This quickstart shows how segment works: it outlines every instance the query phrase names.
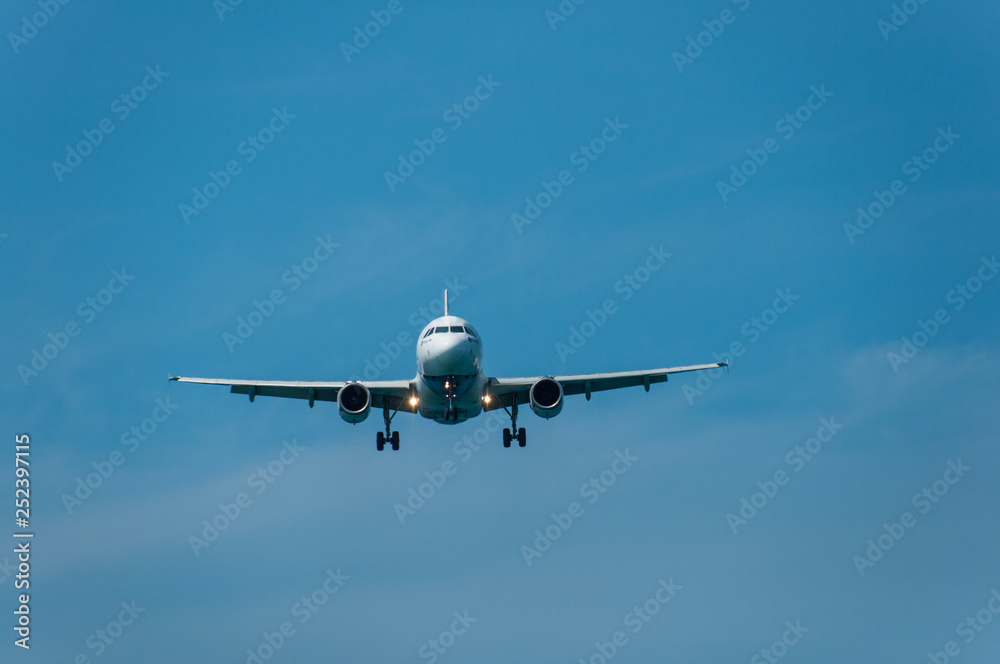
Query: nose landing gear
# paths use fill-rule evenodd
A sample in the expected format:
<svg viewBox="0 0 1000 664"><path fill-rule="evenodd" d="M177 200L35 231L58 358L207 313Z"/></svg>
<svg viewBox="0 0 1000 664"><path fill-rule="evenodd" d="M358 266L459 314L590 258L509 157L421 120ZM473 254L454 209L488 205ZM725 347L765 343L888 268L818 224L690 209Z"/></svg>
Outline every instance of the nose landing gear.
<svg viewBox="0 0 1000 664"><path fill-rule="evenodd" d="M445 412L445 420L458 420L457 412L454 406L454 402L457 385L457 380L453 376L444 382L445 395L448 400L448 406Z"/></svg>

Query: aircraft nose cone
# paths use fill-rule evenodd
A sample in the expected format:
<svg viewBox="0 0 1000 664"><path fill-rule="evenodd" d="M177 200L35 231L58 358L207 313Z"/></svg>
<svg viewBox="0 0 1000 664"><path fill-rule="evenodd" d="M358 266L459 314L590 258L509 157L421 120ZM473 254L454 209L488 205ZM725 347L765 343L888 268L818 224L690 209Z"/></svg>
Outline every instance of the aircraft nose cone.
<svg viewBox="0 0 1000 664"><path fill-rule="evenodd" d="M456 367L462 364L467 360L471 358L471 352L456 343L439 355L440 361L444 364L451 367Z"/></svg>
<svg viewBox="0 0 1000 664"><path fill-rule="evenodd" d="M463 338L456 335L454 339L442 340L432 351L426 366L428 375L444 376L453 375L471 375L477 373L476 358L468 342Z"/></svg>

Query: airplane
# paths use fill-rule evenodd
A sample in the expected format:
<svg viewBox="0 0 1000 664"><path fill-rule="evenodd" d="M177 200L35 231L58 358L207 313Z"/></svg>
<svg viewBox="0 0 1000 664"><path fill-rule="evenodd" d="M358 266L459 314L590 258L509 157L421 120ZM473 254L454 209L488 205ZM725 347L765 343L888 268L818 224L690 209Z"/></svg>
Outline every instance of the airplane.
<svg viewBox="0 0 1000 664"><path fill-rule="evenodd" d="M480 335L468 321L449 314L448 293L445 289L443 315L429 322L419 334L416 350L417 375L411 380L355 381L291 381L220 379L171 376L170 381L230 386L231 393L248 395L251 403L258 396L286 397L307 400L311 409L317 401L337 402L340 417L354 425L365 420L373 408L382 410L386 430L376 433L377 450L382 451L388 442L393 450L399 450L399 431L392 431L391 423L398 411L414 413L443 424L458 424L487 411L503 408L511 419L511 427L503 430L503 447L510 447L513 440L526 447L526 431L517 426L518 406L527 403L535 414L548 420L562 411L564 396L583 393L589 402L592 392L642 385L648 393L651 384L667 381L670 374L712 369L729 365L725 362L645 370L587 374L507 378L487 377L483 372L483 344Z"/></svg>

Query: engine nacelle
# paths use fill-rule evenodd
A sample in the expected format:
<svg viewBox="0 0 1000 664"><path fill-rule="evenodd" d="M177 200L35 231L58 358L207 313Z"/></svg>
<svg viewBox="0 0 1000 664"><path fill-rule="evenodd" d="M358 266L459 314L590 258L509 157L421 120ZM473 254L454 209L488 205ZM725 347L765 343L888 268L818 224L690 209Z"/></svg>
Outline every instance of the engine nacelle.
<svg viewBox="0 0 1000 664"><path fill-rule="evenodd" d="M354 424L364 421L368 417L371 407L371 394L367 387L358 383L348 383L338 392L337 401L340 416L347 422Z"/></svg>
<svg viewBox="0 0 1000 664"><path fill-rule="evenodd" d="M540 379L533 384L529 391L529 398L530 406L536 415L548 419L557 415L562 411L564 394L561 384L554 379L546 377Z"/></svg>

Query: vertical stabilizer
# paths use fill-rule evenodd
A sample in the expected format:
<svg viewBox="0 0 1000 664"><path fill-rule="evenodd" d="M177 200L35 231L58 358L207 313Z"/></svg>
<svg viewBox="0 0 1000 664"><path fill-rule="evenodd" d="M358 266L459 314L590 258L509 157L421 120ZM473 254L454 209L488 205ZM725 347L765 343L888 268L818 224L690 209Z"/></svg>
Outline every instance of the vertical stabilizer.
<svg viewBox="0 0 1000 664"><path fill-rule="evenodd" d="M444 289L444 316L448 316L449 314L448 289Z"/></svg>

